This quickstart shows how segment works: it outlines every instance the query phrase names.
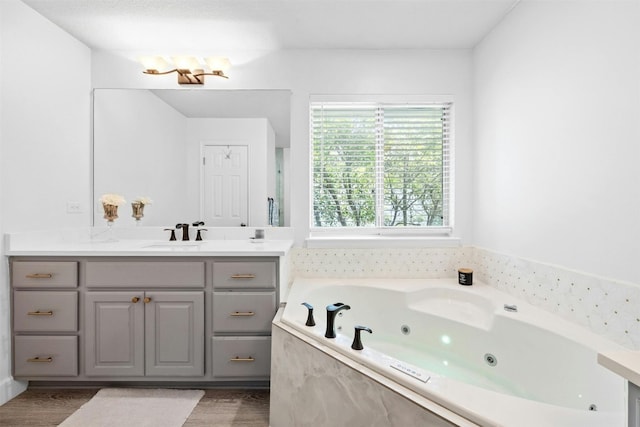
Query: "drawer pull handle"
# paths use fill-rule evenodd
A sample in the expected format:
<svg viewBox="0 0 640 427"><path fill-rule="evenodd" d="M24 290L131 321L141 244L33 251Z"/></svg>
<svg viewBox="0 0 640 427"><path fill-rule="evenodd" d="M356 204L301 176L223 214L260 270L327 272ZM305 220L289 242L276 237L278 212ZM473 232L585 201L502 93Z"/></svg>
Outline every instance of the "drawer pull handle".
<svg viewBox="0 0 640 427"><path fill-rule="evenodd" d="M143 303L149 303L153 300L149 297L145 297L143 301L145 302Z"/></svg>
<svg viewBox="0 0 640 427"><path fill-rule="evenodd" d="M231 313L231 316L236 317L243 317L254 316L255 314L255 313L251 311L247 312L240 312L236 311L236 312Z"/></svg>
<svg viewBox="0 0 640 427"><path fill-rule="evenodd" d="M37 279L41 279L52 278L54 274L50 273L34 273L32 274L28 274L27 273L26 278Z"/></svg>
<svg viewBox="0 0 640 427"><path fill-rule="evenodd" d="M49 356L50 357L42 358L38 357L27 359L27 362L38 363L49 363L53 362L53 357Z"/></svg>
<svg viewBox="0 0 640 427"><path fill-rule="evenodd" d="M39 311L31 311L27 313L30 316L53 316L53 312L52 310L46 311L41 311L37 310Z"/></svg>
<svg viewBox="0 0 640 427"><path fill-rule="evenodd" d="M139 302L140 298L136 296L134 296L133 298L132 296L131 302L135 304L135 303Z"/></svg>
<svg viewBox="0 0 640 427"><path fill-rule="evenodd" d="M231 358L230 361L233 362L254 362L255 360L255 358L251 357L245 358L241 358L237 356L235 358Z"/></svg>
<svg viewBox="0 0 640 427"><path fill-rule="evenodd" d="M252 279L256 277L255 274L234 274L230 277L233 279Z"/></svg>

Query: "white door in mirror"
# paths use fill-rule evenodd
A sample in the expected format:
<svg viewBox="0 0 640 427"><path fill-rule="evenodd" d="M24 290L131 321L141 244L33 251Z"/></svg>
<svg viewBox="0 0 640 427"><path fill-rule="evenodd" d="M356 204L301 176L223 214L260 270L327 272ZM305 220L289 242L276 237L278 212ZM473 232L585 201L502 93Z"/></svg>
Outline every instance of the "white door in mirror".
<svg viewBox="0 0 640 427"><path fill-rule="evenodd" d="M248 223L248 146L234 145L204 145L203 162L202 166L203 188L201 204L204 216L202 220L209 226L215 227L238 226Z"/></svg>

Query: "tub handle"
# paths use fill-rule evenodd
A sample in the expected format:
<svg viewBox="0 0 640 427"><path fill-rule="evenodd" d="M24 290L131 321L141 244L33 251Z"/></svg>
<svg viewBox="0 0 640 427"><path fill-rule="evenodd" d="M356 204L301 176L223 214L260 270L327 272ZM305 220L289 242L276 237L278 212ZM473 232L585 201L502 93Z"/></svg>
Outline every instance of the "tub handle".
<svg viewBox="0 0 640 427"><path fill-rule="evenodd" d="M367 327L357 325L359 326L355 326L355 331L353 343L352 342L351 348L355 350L361 350L364 348L361 341L361 331L366 331L370 333L372 333L371 329Z"/></svg>
<svg viewBox="0 0 640 427"><path fill-rule="evenodd" d="M300 305L304 305L308 310L308 314L307 319L305 325L311 327L316 325L313 314L313 306L308 303L304 302Z"/></svg>

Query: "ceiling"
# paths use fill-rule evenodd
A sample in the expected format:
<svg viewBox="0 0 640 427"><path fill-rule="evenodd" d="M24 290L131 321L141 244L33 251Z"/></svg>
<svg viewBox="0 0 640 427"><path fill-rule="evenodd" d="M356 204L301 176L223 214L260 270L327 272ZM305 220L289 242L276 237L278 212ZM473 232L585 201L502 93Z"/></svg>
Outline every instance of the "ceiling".
<svg viewBox="0 0 640 427"><path fill-rule="evenodd" d="M520 0L24 0L22 1L93 49L124 51L132 50L169 54L187 49L208 51L298 49L399 49L472 48L490 32Z"/></svg>
<svg viewBox="0 0 640 427"><path fill-rule="evenodd" d="M286 49L467 49L476 46L521 0L21 0L26 4L88 46L92 49L166 56L203 53L228 56L236 63L242 51L264 51ZM290 92L256 91L212 91L168 90L155 93L188 117L267 117L276 131L276 145L283 148L290 145L289 125Z"/></svg>

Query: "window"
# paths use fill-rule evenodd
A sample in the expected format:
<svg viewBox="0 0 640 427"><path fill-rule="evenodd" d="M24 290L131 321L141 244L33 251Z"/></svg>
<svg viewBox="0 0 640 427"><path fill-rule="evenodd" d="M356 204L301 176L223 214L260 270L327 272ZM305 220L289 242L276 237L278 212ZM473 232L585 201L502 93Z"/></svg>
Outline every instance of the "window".
<svg viewBox="0 0 640 427"><path fill-rule="evenodd" d="M313 208L312 228L411 228L432 229L450 226L450 166L451 162L450 121L451 104L401 105L323 102L311 104L311 121Z"/></svg>

